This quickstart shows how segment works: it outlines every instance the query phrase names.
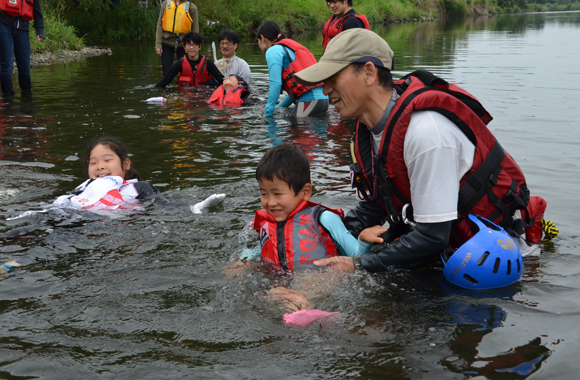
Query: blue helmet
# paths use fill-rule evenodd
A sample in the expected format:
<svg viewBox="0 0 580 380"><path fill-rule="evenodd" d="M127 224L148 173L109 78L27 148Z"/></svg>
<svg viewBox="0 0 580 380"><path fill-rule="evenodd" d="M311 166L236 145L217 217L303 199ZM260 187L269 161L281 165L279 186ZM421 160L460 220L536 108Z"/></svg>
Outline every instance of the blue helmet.
<svg viewBox="0 0 580 380"><path fill-rule="evenodd" d="M467 217L478 227L479 231L459 248L446 261L443 253L441 257L445 265L443 272L445 278L450 282L463 288L472 289L491 289L509 285L520 279L523 268L523 261L520 249L509 234L501 227L482 217L471 214Z"/></svg>

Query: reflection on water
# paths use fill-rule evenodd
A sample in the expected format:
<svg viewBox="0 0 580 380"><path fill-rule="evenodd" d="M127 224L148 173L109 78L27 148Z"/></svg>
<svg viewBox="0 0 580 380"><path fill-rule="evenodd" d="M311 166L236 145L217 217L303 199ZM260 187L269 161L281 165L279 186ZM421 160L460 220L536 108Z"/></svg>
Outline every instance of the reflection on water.
<svg viewBox="0 0 580 380"><path fill-rule="evenodd" d="M27 264L22 270L0 277L0 377L15 378L180 378L364 378L368 379L459 378L524 379L535 373L539 378L575 378L579 337L574 323L580 314L576 226L578 177L577 89L580 85L578 49L569 47L579 36L580 12L516 15L391 26L378 29L396 53L396 77L417 69L428 69L475 94L496 119L489 126L525 171L531 191L548 199L548 216L560 226L560 239L543 246L542 257L526 258L523 281L498 293L464 293L443 283L440 268L399 269L378 275L313 276L308 285L316 308L343 313L337 324L317 326L304 330L284 327L280 310L264 301L265 290L278 285L305 286L301 279L274 277L260 265L230 279L222 270L236 256L256 249L255 235L247 226L260 204L254 176L257 163L267 149L282 142L296 143L307 153L311 166L316 201L332 207L352 208L356 203L348 182L348 144L355 125L352 120L343 121L332 108L328 115L302 120L286 118L288 110L277 110L274 118L262 118L268 85L264 55L253 41L241 44L238 53L252 66L252 104L236 109L217 110L205 106L211 90L186 92L153 88L162 72L150 42L111 46L114 55L34 69L34 98L18 97L0 101L0 261L15 259ZM108 134L126 143L134 166L171 201L167 204L146 203L144 212L112 219L87 213L74 214L46 213L11 221L4 219L32 210L79 185L87 176L80 159L90 138ZM187 207L214 193L227 193L224 202L196 216ZM317 57L321 56L321 36L312 35L301 40ZM169 98L164 105L149 105L143 100L157 95Z"/></svg>

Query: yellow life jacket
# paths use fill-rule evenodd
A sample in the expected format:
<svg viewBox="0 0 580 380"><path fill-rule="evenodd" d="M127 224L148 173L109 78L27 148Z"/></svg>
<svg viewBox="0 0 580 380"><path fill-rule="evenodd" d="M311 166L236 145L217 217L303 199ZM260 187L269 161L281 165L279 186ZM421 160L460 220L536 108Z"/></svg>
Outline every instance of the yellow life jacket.
<svg viewBox="0 0 580 380"><path fill-rule="evenodd" d="M168 0L164 13L162 21L162 26L164 31L179 34L191 31L193 21L192 20L189 11L190 2L188 1L183 2L176 6L174 1Z"/></svg>

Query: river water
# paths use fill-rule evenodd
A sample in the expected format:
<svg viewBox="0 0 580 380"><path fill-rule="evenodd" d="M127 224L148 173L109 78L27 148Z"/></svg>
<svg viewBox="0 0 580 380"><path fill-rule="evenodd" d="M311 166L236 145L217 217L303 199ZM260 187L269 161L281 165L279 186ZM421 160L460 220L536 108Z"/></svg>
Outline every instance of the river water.
<svg viewBox="0 0 580 380"><path fill-rule="evenodd" d="M330 323L300 329L284 326L280 309L264 300L264 291L284 280L298 289L304 282L273 277L258 266L234 277L223 268L240 254L256 247L256 236L247 226L260 204L253 170L265 150L284 140L302 146L310 158L316 202L348 210L357 204L348 183L349 142L353 121L342 121L333 109L324 117L300 121L286 119L287 111L277 111L276 118L268 121L261 116L267 92L267 69L263 55L254 40L242 43L238 52L252 67L253 106L219 111L206 107L209 91L183 93L153 88L161 73L152 42L112 45L113 55L33 69L34 99L20 97L0 103L0 261L15 260L30 263L22 269L0 277L0 378L13 379L156 379L160 378L233 379L526 379L569 379L578 377L580 341L580 258L577 252L580 240L575 219L580 213L575 196L580 187L578 115L580 12L514 15L391 26L375 30L389 42L396 56L395 79L415 69L426 69L474 93L495 118L489 127L524 170L531 192L548 200L547 218L557 223L561 234L553 243L543 244L541 256L526 258L523 279L513 286L496 291L467 293L445 284L439 268L398 269L385 274L323 275L310 279L311 295L318 309L342 312L342 316ZM76 187L87 177L80 160L90 139L111 134L127 144L134 165L145 179L159 188L169 204L145 203L145 211L111 218L84 213L66 216L54 212L6 221ZM214 193L228 194L223 203L194 216L187 207ZM319 58L322 52L320 36L299 38ZM165 106L145 104L145 98L163 95L169 99Z"/></svg>

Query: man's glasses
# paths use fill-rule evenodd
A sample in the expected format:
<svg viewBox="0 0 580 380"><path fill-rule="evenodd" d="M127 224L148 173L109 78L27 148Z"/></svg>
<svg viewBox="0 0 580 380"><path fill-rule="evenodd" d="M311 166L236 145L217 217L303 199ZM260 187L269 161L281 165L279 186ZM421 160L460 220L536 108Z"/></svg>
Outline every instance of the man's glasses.
<svg viewBox="0 0 580 380"><path fill-rule="evenodd" d="M219 45L222 46L229 46L233 45L233 43L229 41L221 41Z"/></svg>

